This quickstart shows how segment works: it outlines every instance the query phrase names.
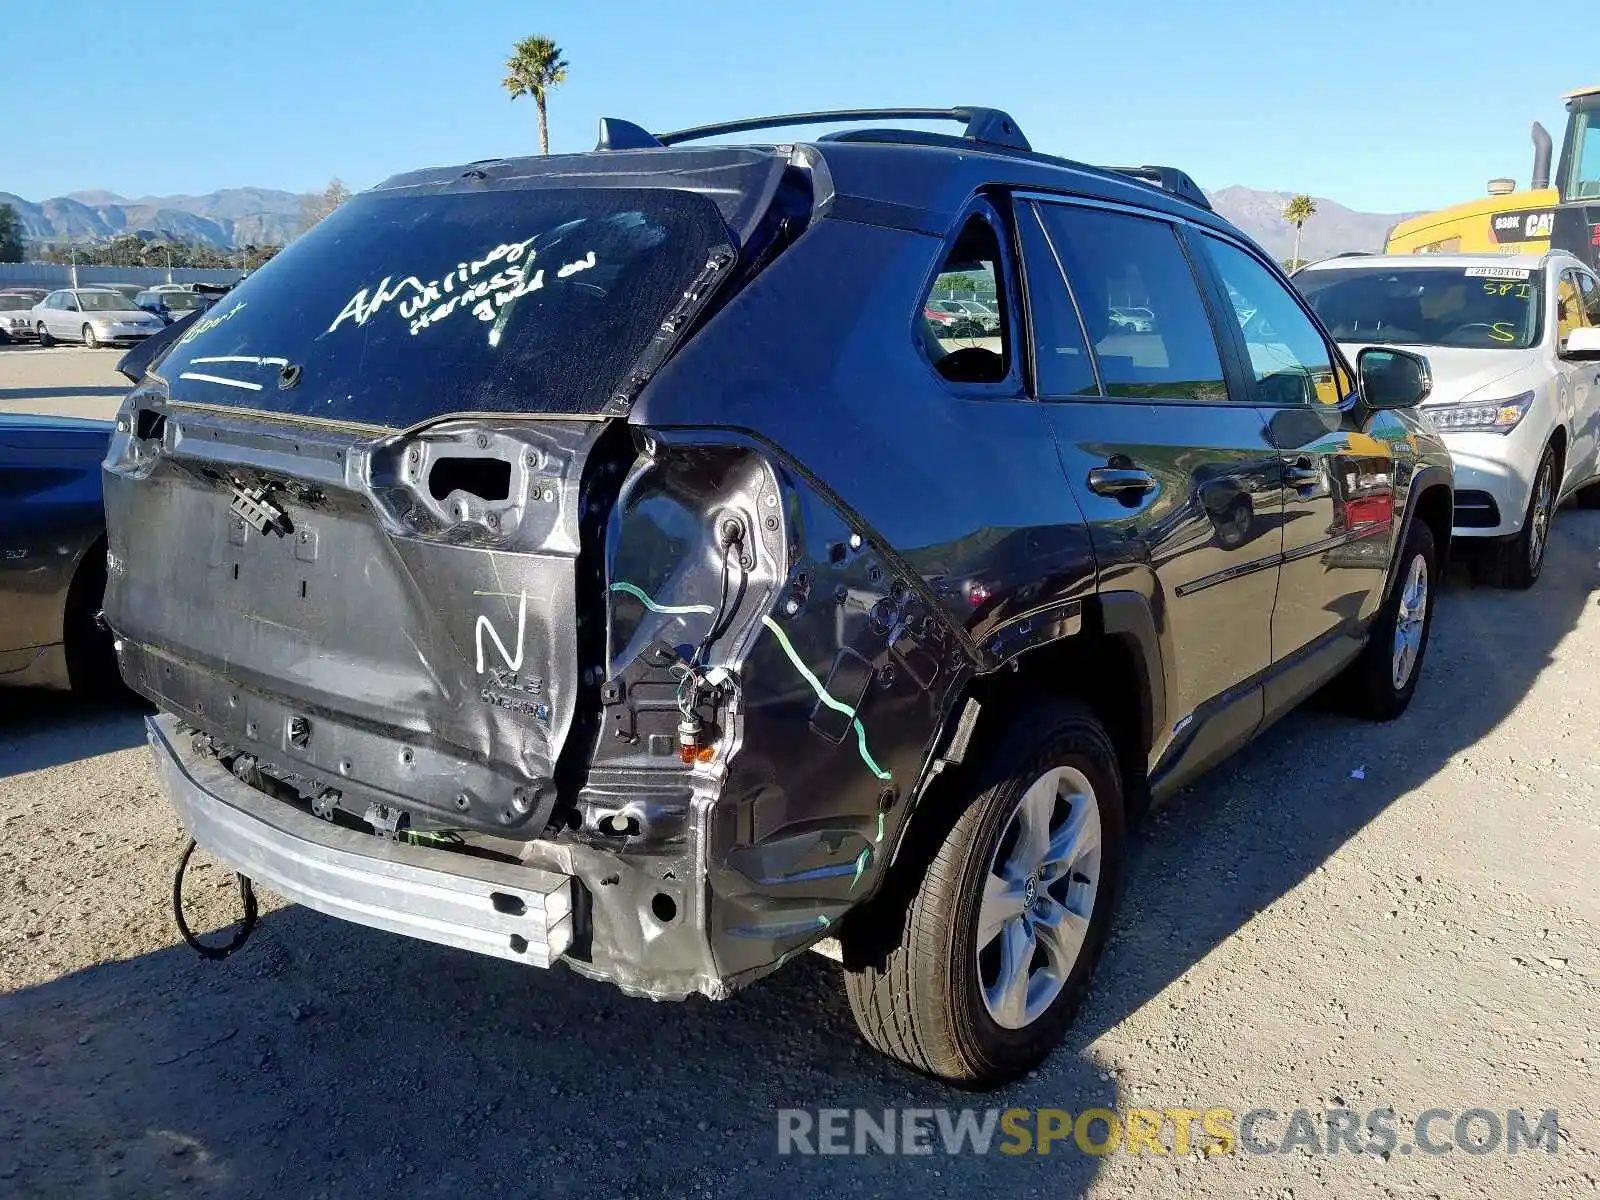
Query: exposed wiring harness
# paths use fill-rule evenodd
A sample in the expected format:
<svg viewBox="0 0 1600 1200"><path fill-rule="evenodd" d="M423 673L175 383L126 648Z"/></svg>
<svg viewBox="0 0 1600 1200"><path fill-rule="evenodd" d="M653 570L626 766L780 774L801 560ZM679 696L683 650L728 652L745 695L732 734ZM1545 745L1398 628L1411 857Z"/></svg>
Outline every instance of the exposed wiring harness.
<svg viewBox="0 0 1600 1200"><path fill-rule="evenodd" d="M736 686L733 675L722 668L708 667L707 660L712 645L727 632L742 604L748 587L748 574L742 554L736 554L742 544L742 527L730 520L719 533L722 554L718 602L708 628L688 660L679 662L673 666L679 677L675 698L679 713L678 732L680 756L684 762L693 762L702 753L700 742L705 726L697 710L705 696L722 688ZM740 580L730 603L730 579L736 562Z"/></svg>
<svg viewBox="0 0 1600 1200"><path fill-rule="evenodd" d="M242 874L235 873L243 907L243 914L239 929L228 944L221 946L211 946L201 942L188 925L183 913L182 900L183 881L192 855L196 847L196 841L191 838L181 855L173 880L172 903L176 923L183 940L201 957L212 960L224 959L242 947L251 935L258 922L258 907L251 880Z"/></svg>

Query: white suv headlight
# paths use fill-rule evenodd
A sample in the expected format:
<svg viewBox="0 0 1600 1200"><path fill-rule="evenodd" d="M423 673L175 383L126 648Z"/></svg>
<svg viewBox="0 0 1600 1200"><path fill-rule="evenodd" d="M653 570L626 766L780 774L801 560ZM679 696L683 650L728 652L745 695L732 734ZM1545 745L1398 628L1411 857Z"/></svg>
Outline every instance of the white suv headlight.
<svg viewBox="0 0 1600 1200"><path fill-rule="evenodd" d="M1439 406L1425 410L1438 430L1443 433L1472 431L1508 433L1520 423L1532 406L1535 392L1528 391L1513 397L1502 400Z"/></svg>

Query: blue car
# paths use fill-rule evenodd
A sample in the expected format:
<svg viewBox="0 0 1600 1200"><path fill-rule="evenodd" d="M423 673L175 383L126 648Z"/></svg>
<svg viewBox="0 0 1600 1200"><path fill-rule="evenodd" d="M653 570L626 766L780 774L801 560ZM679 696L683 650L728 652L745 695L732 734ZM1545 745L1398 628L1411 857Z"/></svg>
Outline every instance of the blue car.
<svg viewBox="0 0 1600 1200"><path fill-rule="evenodd" d="M62 417L0 414L0 686L36 686L58 689L114 689L120 686L110 637L97 622L108 569L100 469L113 426L111 422Z"/></svg>

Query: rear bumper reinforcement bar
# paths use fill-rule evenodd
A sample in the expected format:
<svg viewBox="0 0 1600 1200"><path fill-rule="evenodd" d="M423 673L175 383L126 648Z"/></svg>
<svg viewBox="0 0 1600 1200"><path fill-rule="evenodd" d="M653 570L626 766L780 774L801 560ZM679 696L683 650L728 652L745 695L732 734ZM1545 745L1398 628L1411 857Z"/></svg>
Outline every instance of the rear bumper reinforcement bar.
<svg viewBox="0 0 1600 1200"><path fill-rule="evenodd" d="M192 752L174 717L163 714L147 718L148 737L163 789L195 841L227 866L275 892L315 910L356 923L545 968L570 947L573 939L573 879L568 875L392 841L339 827L263 794L235 778L213 758Z"/></svg>

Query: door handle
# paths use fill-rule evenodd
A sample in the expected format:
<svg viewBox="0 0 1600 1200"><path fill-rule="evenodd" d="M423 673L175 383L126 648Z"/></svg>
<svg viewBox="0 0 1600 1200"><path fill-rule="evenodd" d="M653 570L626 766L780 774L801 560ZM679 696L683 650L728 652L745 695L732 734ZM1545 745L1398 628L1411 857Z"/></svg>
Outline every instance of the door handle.
<svg viewBox="0 0 1600 1200"><path fill-rule="evenodd" d="M1314 467L1309 459L1301 458L1285 466L1284 479L1288 487L1299 489L1313 487L1321 482L1321 472Z"/></svg>
<svg viewBox="0 0 1600 1200"><path fill-rule="evenodd" d="M1118 498L1126 501L1133 500L1155 489L1157 485L1153 476L1145 470L1113 467L1098 467L1090 470L1087 479L1088 487L1098 495Z"/></svg>

